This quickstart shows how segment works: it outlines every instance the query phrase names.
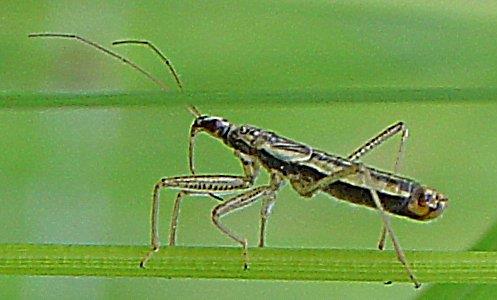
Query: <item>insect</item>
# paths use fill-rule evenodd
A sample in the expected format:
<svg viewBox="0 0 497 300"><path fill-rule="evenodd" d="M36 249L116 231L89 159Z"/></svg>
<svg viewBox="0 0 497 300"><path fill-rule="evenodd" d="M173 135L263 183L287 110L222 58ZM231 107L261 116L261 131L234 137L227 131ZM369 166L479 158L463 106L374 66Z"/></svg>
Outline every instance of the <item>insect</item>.
<svg viewBox="0 0 497 300"><path fill-rule="evenodd" d="M154 185L151 214L151 249L141 261L139 266L143 267L160 247L158 228L159 194L161 190L167 188L179 191L174 202L169 235L169 246L174 246L176 242L176 232L181 202L188 195L210 195L221 202L212 211L212 222L224 234L240 244L243 250L244 269L249 269L248 248L247 239L238 234L221 222L222 217L236 210L242 209L257 201L261 201L259 247L264 247L267 222L277 198L278 191L287 183L303 197L311 197L320 192L326 193L336 198L379 210L383 223L378 248L383 249L387 235L391 239L398 258L417 289L421 285L412 271L390 223L389 214L400 216L421 221L431 220L441 215L447 206L448 199L444 194L410 179L395 174L398 170L405 142L408 137L408 130L403 122L399 122L387 128L346 157L342 157L324 152L269 131L249 125L236 125L223 118L201 114L193 105L189 109L195 118L190 129L188 161L191 175L162 178ZM194 161L195 138L201 131L219 140L232 150L236 158L240 160L243 171L241 176L217 175L196 175ZM382 171L363 164L360 159L365 155L389 139L398 135L402 136L393 173ZM95 43L74 35L45 33L29 35L33 37L59 37L79 40L119 59L150 78L164 88L164 84L129 60ZM147 41L126 40L113 43L118 44L133 43L147 45L159 55L173 75L180 90L182 85L176 72L169 61L157 48ZM270 175L269 183L261 186L253 186L261 169L265 169ZM236 194L225 200L219 196L227 194Z"/></svg>

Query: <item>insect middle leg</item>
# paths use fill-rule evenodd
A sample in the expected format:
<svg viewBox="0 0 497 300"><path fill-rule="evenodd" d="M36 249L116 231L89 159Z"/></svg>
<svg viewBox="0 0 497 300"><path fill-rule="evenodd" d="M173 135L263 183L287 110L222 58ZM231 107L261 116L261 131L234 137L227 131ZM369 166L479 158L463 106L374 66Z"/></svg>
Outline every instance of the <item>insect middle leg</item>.
<svg viewBox="0 0 497 300"><path fill-rule="evenodd" d="M212 212L212 221L223 233L242 245L243 249L244 269L248 269L248 243L246 238L242 237L235 233L220 221L220 218L230 213L248 206L258 200L262 198L266 201L268 201L263 206L262 211L267 211L268 209L267 205L272 202L274 204L277 190L282 186L282 179L279 174L273 173L271 176L271 181L269 185L254 188L240 195L238 195L215 207ZM259 244L259 246L264 243L264 231L266 219L261 218L261 234Z"/></svg>
<svg viewBox="0 0 497 300"><path fill-rule="evenodd" d="M263 199L263 201L260 213L260 235L259 240L258 247L262 247L261 248L265 246L265 233L268 219L271 213L273 208L276 201L276 196L273 192L273 195L269 195L269 196Z"/></svg>
<svg viewBox="0 0 497 300"><path fill-rule="evenodd" d="M360 147L347 157L350 161L359 161L363 156L398 134L401 134L401 139L395 162L394 169L394 173L398 173L400 167L401 161L403 154L406 141L408 137L408 130L403 122L397 122L384 130L376 136ZM387 230L387 229L383 224L378 243L378 248L382 251L384 248Z"/></svg>

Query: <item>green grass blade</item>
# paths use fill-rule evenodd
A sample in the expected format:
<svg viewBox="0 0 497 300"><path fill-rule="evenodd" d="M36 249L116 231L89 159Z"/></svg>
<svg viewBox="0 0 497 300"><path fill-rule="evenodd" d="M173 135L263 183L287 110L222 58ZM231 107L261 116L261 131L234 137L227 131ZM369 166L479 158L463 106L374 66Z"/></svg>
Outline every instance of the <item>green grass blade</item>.
<svg viewBox="0 0 497 300"><path fill-rule="evenodd" d="M421 299L438 299L443 294L447 299L454 298L460 298L464 296L473 299L488 299L496 295L496 286L487 284L475 284L469 281L464 284L438 284L433 286L418 298ZM472 249L476 251L497 251L497 222L494 225ZM497 266L497 259L492 263Z"/></svg>
<svg viewBox="0 0 497 300"><path fill-rule="evenodd" d="M198 104L213 106L221 104L225 107L229 104L239 104L241 100L245 104L263 103L286 104L307 104L329 102L344 102L353 101L377 102L444 101L465 101L469 100L484 101L497 99L497 87L467 88L419 88L397 87L368 87L364 88L336 88L325 90L318 90L279 92L258 91L246 92L193 92L188 93L172 92L136 92L124 94L108 93L79 94L63 93L26 93L18 94L0 93L0 108L39 108L62 107L106 107L111 106L115 107Z"/></svg>
<svg viewBox="0 0 497 300"><path fill-rule="evenodd" d="M147 247L133 246L44 245L28 245L2 244L0 248L0 274L19 275L44 275L154 277L177 278L217 278L236 279L322 281L386 281L405 282L409 279L392 251L362 250L313 249L254 248L249 251L251 267L247 272L242 269L242 257L240 248L174 247L165 247L153 257L145 270L138 267L140 259L147 251ZM422 282L452 282L497 283L497 252L443 252L409 251L406 254L411 263L416 274Z"/></svg>

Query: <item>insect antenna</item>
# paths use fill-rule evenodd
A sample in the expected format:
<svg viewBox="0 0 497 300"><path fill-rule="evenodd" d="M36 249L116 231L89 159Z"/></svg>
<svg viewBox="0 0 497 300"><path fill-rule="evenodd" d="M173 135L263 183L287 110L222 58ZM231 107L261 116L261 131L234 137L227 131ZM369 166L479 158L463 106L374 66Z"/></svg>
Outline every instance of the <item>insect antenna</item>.
<svg viewBox="0 0 497 300"><path fill-rule="evenodd" d="M202 116L202 115L198 109L193 105L188 105L188 107L187 107L189 111L193 116L197 118L198 117Z"/></svg>
<svg viewBox="0 0 497 300"><path fill-rule="evenodd" d="M118 40L120 41L116 41L112 42L112 45L134 44L138 44L147 46L156 53L165 64L166 65L173 76L175 80L180 91L182 91L183 87L183 86L178 74L175 69L171 62L159 49L150 42L145 40Z"/></svg>
<svg viewBox="0 0 497 300"><path fill-rule="evenodd" d="M85 38L74 34L60 33L32 33L27 36L33 38L39 37L48 38L54 38L71 39L76 40L93 47L115 58L128 65L137 71L144 75L164 90L169 90L170 88L162 81L153 76L153 75L132 61L121 55L111 50L106 48L99 44L89 40ZM179 80L175 71L173 74L176 80ZM183 88L179 85L180 90Z"/></svg>

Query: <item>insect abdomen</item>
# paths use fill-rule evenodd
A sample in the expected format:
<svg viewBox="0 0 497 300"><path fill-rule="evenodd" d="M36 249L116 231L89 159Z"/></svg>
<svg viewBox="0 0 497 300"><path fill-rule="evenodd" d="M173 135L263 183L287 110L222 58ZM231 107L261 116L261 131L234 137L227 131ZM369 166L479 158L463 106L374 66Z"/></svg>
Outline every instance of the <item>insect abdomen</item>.
<svg viewBox="0 0 497 300"><path fill-rule="evenodd" d="M323 191L338 199L365 206L375 209L377 209L369 189L352 185L342 181L338 181L323 188ZM408 210L408 204L411 198L398 195L392 195L381 191L377 191L378 196L383 207L388 212L399 216L403 216L412 219L419 219L419 217Z"/></svg>

